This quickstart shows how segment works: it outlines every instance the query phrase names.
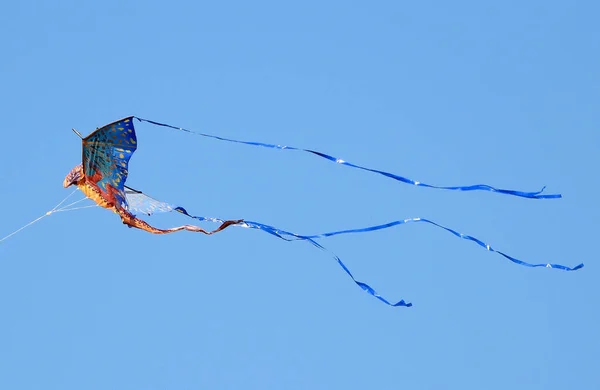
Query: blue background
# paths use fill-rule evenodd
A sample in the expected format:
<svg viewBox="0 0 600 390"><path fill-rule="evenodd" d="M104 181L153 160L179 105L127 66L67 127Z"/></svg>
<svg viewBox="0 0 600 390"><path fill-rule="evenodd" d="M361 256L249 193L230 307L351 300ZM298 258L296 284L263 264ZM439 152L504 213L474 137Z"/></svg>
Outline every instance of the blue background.
<svg viewBox="0 0 600 390"><path fill-rule="evenodd" d="M0 388L7 389L466 389L600 389L600 316L597 259L599 112L600 95L599 4L593 1L415 2L140 1L66 2L25 1L5 3L0 8L2 145L0 179L1 237L44 213L71 192L62 188L62 179L81 159L81 145L71 126L85 134L120 117L135 115L227 137L313 148L361 164L439 185L491 184L499 187L534 191L548 184L548 191L563 193L564 199L536 201L483 192L463 193L416 188L306 155L230 144L136 123L139 147L130 164L129 184L199 215L251 219L303 234L358 227L411 217L424 217L475 236L524 261L587 265L578 272L524 268L426 224L412 224L381 232L330 238L322 243L341 257L359 279L370 283L385 296L412 302L413 308L389 308L356 287L328 255L303 242L287 243L255 230L232 228L211 237L184 232L160 237L124 227L115 214L96 208L52 215L0 244ZM189 222L179 214L151 217L156 226L167 227Z"/></svg>

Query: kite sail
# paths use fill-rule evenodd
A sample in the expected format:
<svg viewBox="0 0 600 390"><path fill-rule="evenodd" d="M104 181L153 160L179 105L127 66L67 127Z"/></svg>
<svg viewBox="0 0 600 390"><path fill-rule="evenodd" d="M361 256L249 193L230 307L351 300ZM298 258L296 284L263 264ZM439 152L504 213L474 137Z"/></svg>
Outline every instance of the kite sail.
<svg viewBox="0 0 600 390"><path fill-rule="evenodd" d="M232 226L259 230L286 241L305 241L322 250L327 251L317 240L343 234L355 234L376 231L410 223L422 222L444 230L462 239L474 242L488 251L497 253L512 262L524 266L553 268L568 271L572 271L582 268L583 263L573 268L559 264L544 263L536 264L523 261L497 250L475 237L467 235L424 218L413 218L398 220L375 226L329 232L313 235L301 235L258 222L241 219L237 220L223 220L218 218L195 216L191 214L183 207L154 199L140 191L127 186L128 164L137 147L137 139L132 119L224 141L284 150L304 151L346 166L382 175L407 184L437 189L468 191L482 190L531 199L543 199L560 198L560 194L542 194L544 189L536 192L528 192L496 188L485 184L446 187L427 184L384 171L369 168L351 163L327 154L307 149L255 142L241 141L200 133L154 121L131 116L98 129L88 136L82 139L83 153L82 163L74 168L66 177L63 184L65 188L75 184L88 198L94 201L97 205L111 210L120 216L123 223L130 227L137 228L155 234L165 234L185 230L210 235ZM187 225L166 229L159 229L136 217L135 213L149 216L159 212L172 212L174 211L201 222L211 222L221 224L218 228L212 231L207 231L197 226ZM413 306L403 300L393 302L381 296L369 285L356 279L348 268L336 254L331 253L334 259L352 280L366 292L390 306Z"/></svg>

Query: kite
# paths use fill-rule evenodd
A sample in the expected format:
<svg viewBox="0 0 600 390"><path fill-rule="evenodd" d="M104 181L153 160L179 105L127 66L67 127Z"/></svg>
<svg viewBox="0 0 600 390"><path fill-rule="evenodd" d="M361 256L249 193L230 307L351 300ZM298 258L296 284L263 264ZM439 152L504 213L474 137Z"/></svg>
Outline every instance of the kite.
<svg viewBox="0 0 600 390"><path fill-rule="evenodd" d="M130 158L137 148L137 140L131 117L110 124L98 129L88 136L82 139L83 147L83 162L72 169L62 182L65 188L74 185L99 206L111 210L120 216L123 223L130 227L137 228L155 234L166 234L184 230L210 235L222 230L232 224L241 222L241 220L233 221L224 221L218 229L209 232L197 226L185 225L168 229L159 229L138 218L130 212L127 197L125 183L128 173L128 166ZM135 193L137 191L127 188Z"/></svg>
<svg viewBox="0 0 600 390"><path fill-rule="evenodd" d="M490 252L496 253L516 264L528 267L541 267L572 271L582 268L583 264L572 267L559 264L543 263L536 264L523 261L496 249L477 238L457 231L425 218L411 218L393 221L379 225L308 235L297 234L262 223L243 219L230 220L192 215L183 207L157 200L140 191L126 185L129 161L137 148L137 138L134 126L134 119L154 125L223 141L246 145L282 150L302 151L348 167L381 175L387 178L406 184L434 189L456 191L487 191L506 195L532 199L554 199L561 198L561 194L544 194L545 187L539 191L529 192L497 188L486 184L480 184L464 186L441 186L429 184L414 180L392 173L355 164L319 151L267 143L236 140L194 131L134 116L129 116L97 129L84 139L80 133L73 129L82 138L82 163L75 166L64 179L63 184L65 188L74 186L99 206L110 210L117 214L125 225L154 234L166 234L182 231L196 232L211 235L233 226L259 230L286 241L305 241L322 250L329 251L317 241L337 235L371 232L411 223L425 223L446 231L461 239L473 242ZM194 225L185 225L164 229L158 228L137 217L136 213L151 215L158 212L171 212L174 211L201 222L211 222L220 224L217 229L209 231ZM378 294L369 284L357 280L337 254L329 252L346 274L364 291L388 305L395 306L411 307L412 303L401 300L394 303ZM58 211L66 211L66 207L58 208L66 199L45 215ZM44 215L31 223L3 238L0 242L45 216Z"/></svg>

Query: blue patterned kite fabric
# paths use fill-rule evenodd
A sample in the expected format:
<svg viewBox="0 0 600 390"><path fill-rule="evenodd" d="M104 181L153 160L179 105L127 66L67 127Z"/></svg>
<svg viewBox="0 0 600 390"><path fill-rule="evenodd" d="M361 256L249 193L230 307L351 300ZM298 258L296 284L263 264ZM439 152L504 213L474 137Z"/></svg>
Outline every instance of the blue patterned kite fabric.
<svg viewBox="0 0 600 390"><path fill-rule="evenodd" d="M128 174L128 164L132 155L137 148L137 140L133 124L133 117L128 117L99 128L83 140L83 165L84 173L88 180L100 190L107 199L114 200L117 205L127 210L127 204L124 185Z"/></svg>
<svg viewBox="0 0 600 390"><path fill-rule="evenodd" d="M282 150L291 150L307 152L333 162L353 168L379 174L403 183L428 188L459 191L487 191L531 199L554 199L563 197L559 194L543 194L545 187L538 191L530 192L497 188L486 184L479 184L463 186L441 186L433 185L414 180L388 172L357 165L328 154L308 149L259 142L235 140L194 131L179 127L146 119L134 117L139 121L186 132L197 135L223 141Z"/></svg>

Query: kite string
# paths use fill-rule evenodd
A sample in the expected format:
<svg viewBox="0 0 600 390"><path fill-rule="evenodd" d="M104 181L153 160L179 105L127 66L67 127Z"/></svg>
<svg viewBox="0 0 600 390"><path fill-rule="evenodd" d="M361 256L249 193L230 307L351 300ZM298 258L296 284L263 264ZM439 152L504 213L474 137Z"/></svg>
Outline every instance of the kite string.
<svg viewBox="0 0 600 390"><path fill-rule="evenodd" d="M88 199L89 198L85 197L81 199L64 206L63 207L59 209L56 209L52 212L69 211L78 209L82 208L80 207L71 209L67 209L72 206ZM94 207L98 205L93 205L91 206L84 206L85 208L90 207Z"/></svg>
<svg viewBox="0 0 600 390"><path fill-rule="evenodd" d="M55 206L48 212L47 211L47 215L49 212L50 214L56 210L57 209L79 189L77 188L75 188L71 193ZM69 207L67 206L66 206L64 207Z"/></svg>
<svg viewBox="0 0 600 390"><path fill-rule="evenodd" d="M68 207L85 199L85 198L81 200L68 205L60 209L58 208L65 202L78 190L76 189L72 192L60 202L50 210L45 213L39 217L30 222L18 229L4 237L0 239L0 242L2 242L18 233L28 227L48 216L55 212L64 211L69 211L64 209Z"/></svg>
<svg viewBox="0 0 600 390"><path fill-rule="evenodd" d="M99 207L96 203L95 205L91 205L78 207L67 209L59 209L53 212L63 212L79 210L84 209L90 208L94 208ZM81 199L84 200L86 199Z"/></svg>
<svg viewBox="0 0 600 390"><path fill-rule="evenodd" d="M41 216L25 225L13 232L6 236L1 239L0 238L0 242L2 242L7 239L18 233L28 227L32 225L50 214L46 213Z"/></svg>

